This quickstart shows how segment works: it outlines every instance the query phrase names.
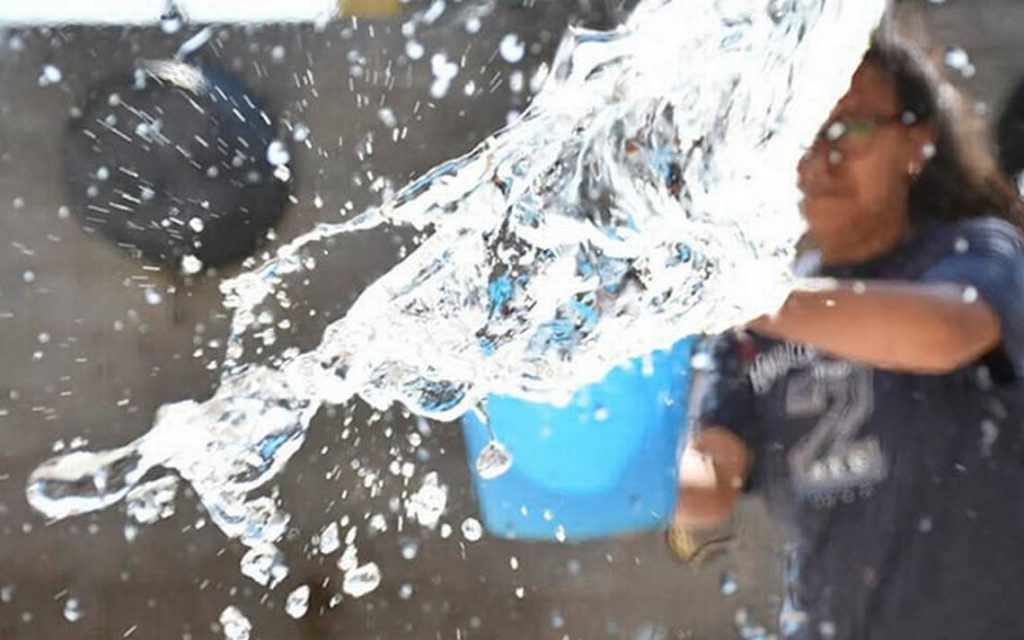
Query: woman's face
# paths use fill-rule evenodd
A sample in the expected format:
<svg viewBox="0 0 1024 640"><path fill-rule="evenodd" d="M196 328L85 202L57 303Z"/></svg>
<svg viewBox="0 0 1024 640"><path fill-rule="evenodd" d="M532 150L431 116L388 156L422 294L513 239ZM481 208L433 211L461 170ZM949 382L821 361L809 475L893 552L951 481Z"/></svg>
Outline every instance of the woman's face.
<svg viewBox="0 0 1024 640"><path fill-rule="evenodd" d="M875 62L865 61L858 69L852 80L850 90L837 104L819 136L799 164L799 185L804 195L802 210L813 238L820 243L852 242L878 231L880 224L886 229L905 228L907 220L907 202L912 176L923 168L925 148L935 139L931 125L909 126L902 121L901 107L895 85L886 70Z"/></svg>

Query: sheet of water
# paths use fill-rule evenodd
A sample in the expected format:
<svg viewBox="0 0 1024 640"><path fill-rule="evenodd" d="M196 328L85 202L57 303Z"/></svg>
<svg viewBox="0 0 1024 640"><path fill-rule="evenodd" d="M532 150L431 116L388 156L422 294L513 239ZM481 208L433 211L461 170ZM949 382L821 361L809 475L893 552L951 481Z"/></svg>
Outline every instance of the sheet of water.
<svg viewBox="0 0 1024 640"><path fill-rule="evenodd" d="M168 484L151 481L161 473L175 473L190 483L219 529L250 547L243 562L244 573L271 587L284 576L276 544L286 530L288 515L260 491L302 445L309 423L323 403L343 404L356 397L380 409L398 402L423 417L454 420L493 392L552 401L565 400L577 386L600 379L615 364L671 344L687 334L718 331L778 307L790 288L789 267L801 228L794 168L803 149L845 88L884 9L884 0L648 0L640 4L624 27L610 32L575 30L566 35L544 86L522 117L462 157L441 164L378 207L339 224L324 224L280 249L271 261L223 285L227 304L234 312L221 383L212 398L161 406L150 432L121 448L97 452L76 451L43 463L30 476L26 495L37 511L56 519L101 509L130 496L134 504L161 504ZM297 277L317 277L311 255L333 237L386 225L409 225L427 233L419 247L361 294L345 315L327 328L318 347L302 354L295 348L269 362L253 357L251 346L274 340L273 326L290 312L289 284ZM509 458L496 443L479 471L492 476L508 466Z"/></svg>

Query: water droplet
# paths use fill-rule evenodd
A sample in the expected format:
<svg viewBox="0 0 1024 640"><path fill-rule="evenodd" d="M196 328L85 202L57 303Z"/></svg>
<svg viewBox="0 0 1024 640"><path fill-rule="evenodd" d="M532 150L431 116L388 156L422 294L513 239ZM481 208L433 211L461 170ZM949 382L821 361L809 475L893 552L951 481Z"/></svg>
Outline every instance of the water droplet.
<svg viewBox="0 0 1024 640"><path fill-rule="evenodd" d="M735 595L738 591L738 584L733 574L729 571L725 571L722 575L720 583L720 589L722 594L728 597Z"/></svg>
<svg viewBox="0 0 1024 640"><path fill-rule="evenodd" d="M193 275L202 271L204 265L200 259L191 254L186 254L182 256L180 265L181 271L186 275Z"/></svg>
<svg viewBox="0 0 1024 640"><path fill-rule="evenodd" d="M832 621L825 620L827 621L821 621L818 625L819 632L823 640L828 640L837 636L837 625ZM932 3L939 4L945 0L931 0Z"/></svg>
<svg viewBox="0 0 1024 640"><path fill-rule="evenodd" d="M336 564L339 570L346 573L354 569L358 566L358 550L355 545L349 544L345 549L339 558Z"/></svg>
<svg viewBox="0 0 1024 640"><path fill-rule="evenodd" d="M982 439L981 440L981 453L983 458L991 458L993 447L998 440L1000 432L999 426L991 420L986 419L981 422Z"/></svg>
<svg viewBox="0 0 1024 640"><path fill-rule="evenodd" d="M369 527L372 532L379 533L386 532L388 528L387 521L383 514L375 514L370 518Z"/></svg>
<svg viewBox="0 0 1024 640"><path fill-rule="evenodd" d="M381 580L381 574L378 567L375 563L371 562L350 571L345 574L343 585L343 591L347 594L355 598L359 598L377 589Z"/></svg>
<svg viewBox="0 0 1024 640"><path fill-rule="evenodd" d="M320 531L318 539L318 550L323 555L328 555L338 550L341 544L338 523L333 521L328 524Z"/></svg>
<svg viewBox="0 0 1024 640"><path fill-rule="evenodd" d="M230 605L223 610L219 616L219 620L225 640L249 640L252 629L251 623L239 609L232 605Z"/></svg>
<svg viewBox="0 0 1024 640"><path fill-rule="evenodd" d="M274 140L267 146L266 153L266 158L269 164L276 167L281 167L287 164L290 160L290 154L284 142L280 140Z"/></svg>
<svg viewBox="0 0 1024 640"><path fill-rule="evenodd" d="M301 585L292 591L287 597L285 609L287 614L294 619L299 619L306 615L308 609L310 593L310 587L307 585Z"/></svg>
<svg viewBox="0 0 1024 640"><path fill-rule="evenodd" d="M436 527L440 518L444 513L447 503L448 491L447 486L440 483L436 472L430 472L424 478L419 490L410 496L406 501L405 507L407 515L422 526L432 529Z"/></svg>
<svg viewBox="0 0 1024 640"><path fill-rule="evenodd" d="M421 19L424 24L433 24L444 12L446 5L445 0L433 0L433 1L427 10L422 14Z"/></svg>
<svg viewBox="0 0 1024 640"><path fill-rule="evenodd" d="M44 87L60 83L63 77L60 69L51 64L47 64L42 67L41 73L38 79L38 85Z"/></svg>
<svg viewBox="0 0 1024 640"><path fill-rule="evenodd" d="M502 38L499 44L499 52L502 58L508 63L513 64L520 62L523 58L525 54L525 44L520 36L514 33L509 33Z"/></svg>
<svg viewBox="0 0 1024 640"><path fill-rule="evenodd" d="M692 356L690 362L691 368L698 371L711 371L714 367L714 361L710 354L704 351L696 351Z"/></svg>
<svg viewBox="0 0 1024 640"><path fill-rule="evenodd" d="M419 541L415 539L411 538L404 540L401 544L401 555L403 559L410 561L416 558L419 548Z"/></svg>
<svg viewBox="0 0 1024 640"><path fill-rule="evenodd" d="M957 71L965 78L969 78L975 76L976 70L970 59L966 51L960 47L955 46L947 49L944 58L945 64L949 67Z"/></svg>
<svg viewBox="0 0 1024 640"><path fill-rule="evenodd" d="M411 60L419 60L424 56L425 52L424 46L418 42L413 40L407 40L405 47L405 55Z"/></svg>
<svg viewBox="0 0 1024 640"><path fill-rule="evenodd" d="M501 442L491 439L480 452L476 461L476 471L481 478L487 480L493 480L505 474L511 467L513 463L513 457L506 447Z"/></svg>
<svg viewBox="0 0 1024 640"><path fill-rule="evenodd" d="M71 622L76 622L82 617L82 613L78 599L74 597L70 597L66 600L63 612L65 619Z"/></svg>
<svg viewBox="0 0 1024 640"><path fill-rule="evenodd" d="M469 542L476 542L480 540L483 534L483 530L480 522L474 518L470 517L463 520L460 527L463 538Z"/></svg>
<svg viewBox="0 0 1024 640"><path fill-rule="evenodd" d="M525 84L525 80L523 72L518 69L509 75L509 89L514 93L521 93ZM467 91L468 96L470 95Z"/></svg>
<svg viewBox="0 0 1024 640"><path fill-rule="evenodd" d="M555 629L562 629L565 625L565 619L563 615L560 611L556 610L552 612L551 619L551 626Z"/></svg>
<svg viewBox="0 0 1024 640"><path fill-rule="evenodd" d="M309 127L302 123L298 123L293 127L292 136L293 140L300 143L306 141L310 133Z"/></svg>
<svg viewBox="0 0 1024 640"><path fill-rule="evenodd" d="M152 287L147 287L144 292L144 295L146 303L152 306L160 305L163 301L163 298L159 291Z"/></svg>
<svg viewBox="0 0 1024 640"><path fill-rule="evenodd" d="M610 412L607 407L602 406L598 405L594 410L593 415L593 420L597 422L602 422L606 421L609 417Z"/></svg>
<svg viewBox="0 0 1024 640"><path fill-rule="evenodd" d="M284 557L280 550L272 544L260 544L248 550L241 560L240 567L243 574L261 585L273 589L288 575L288 568L284 564Z"/></svg>
<svg viewBox="0 0 1024 640"><path fill-rule="evenodd" d="M400 587L398 593L399 598L403 600L408 600L413 595L414 589L412 585L408 583L403 583Z"/></svg>

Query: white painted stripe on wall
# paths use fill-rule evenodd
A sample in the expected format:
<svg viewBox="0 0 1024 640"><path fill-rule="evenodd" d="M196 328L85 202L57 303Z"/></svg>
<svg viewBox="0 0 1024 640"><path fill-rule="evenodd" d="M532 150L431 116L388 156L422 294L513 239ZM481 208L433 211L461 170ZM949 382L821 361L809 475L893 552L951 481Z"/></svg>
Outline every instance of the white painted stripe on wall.
<svg viewBox="0 0 1024 640"><path fill-rule="evenodd" d="M57 25L61 24L136 25L155 24L167 8L167 0L0 0L0 25ZM336 14L338 4L336 0L179 0L176 4L189 21L201 23L212 22L306 22L323 20Z"/></svg>
<svg viewBox="0 0 1024 640"><path fill-rule="evenodd" d="M0 23L33 25L42 24L90 23L95 24L140 24L157 22L167 5L164 0L0 0Z"/></svg>
<svg viewBox="0 0 1024 640"><path fill-rule="evenodd" d="M304 22L328 19L337 13L338 2L329 0L181 0L178 4L191 22Z"/></svg>

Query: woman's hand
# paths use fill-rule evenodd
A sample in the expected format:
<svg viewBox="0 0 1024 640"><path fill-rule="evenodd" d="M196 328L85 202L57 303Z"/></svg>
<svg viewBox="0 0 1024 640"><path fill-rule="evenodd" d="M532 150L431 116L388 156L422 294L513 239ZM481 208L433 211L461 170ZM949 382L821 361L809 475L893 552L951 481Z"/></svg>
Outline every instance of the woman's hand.
<svg viewBox="0 0 1024 640"><path fill-rule="evenodd" d="M1001 339L1000 321L994 311L970 287L952 283L920 283L897 281L864 281L810 280L792 293L779 312L771 316L762 316L748 325L749 329L777 339L803 343L840 357L865 363L880 368L926 374L947 373L978 359L998 346Z"/></svg>
<svg viewBox="0 0 1024 640"><path fill-rule="evenodd" d="M710 426L703 428L694 435L683 454L680 467L680 494L675 523L689 530L711 529L728 520L739 499L752 462L752 454L743 442L731 432L723 428Z"/></svg>

